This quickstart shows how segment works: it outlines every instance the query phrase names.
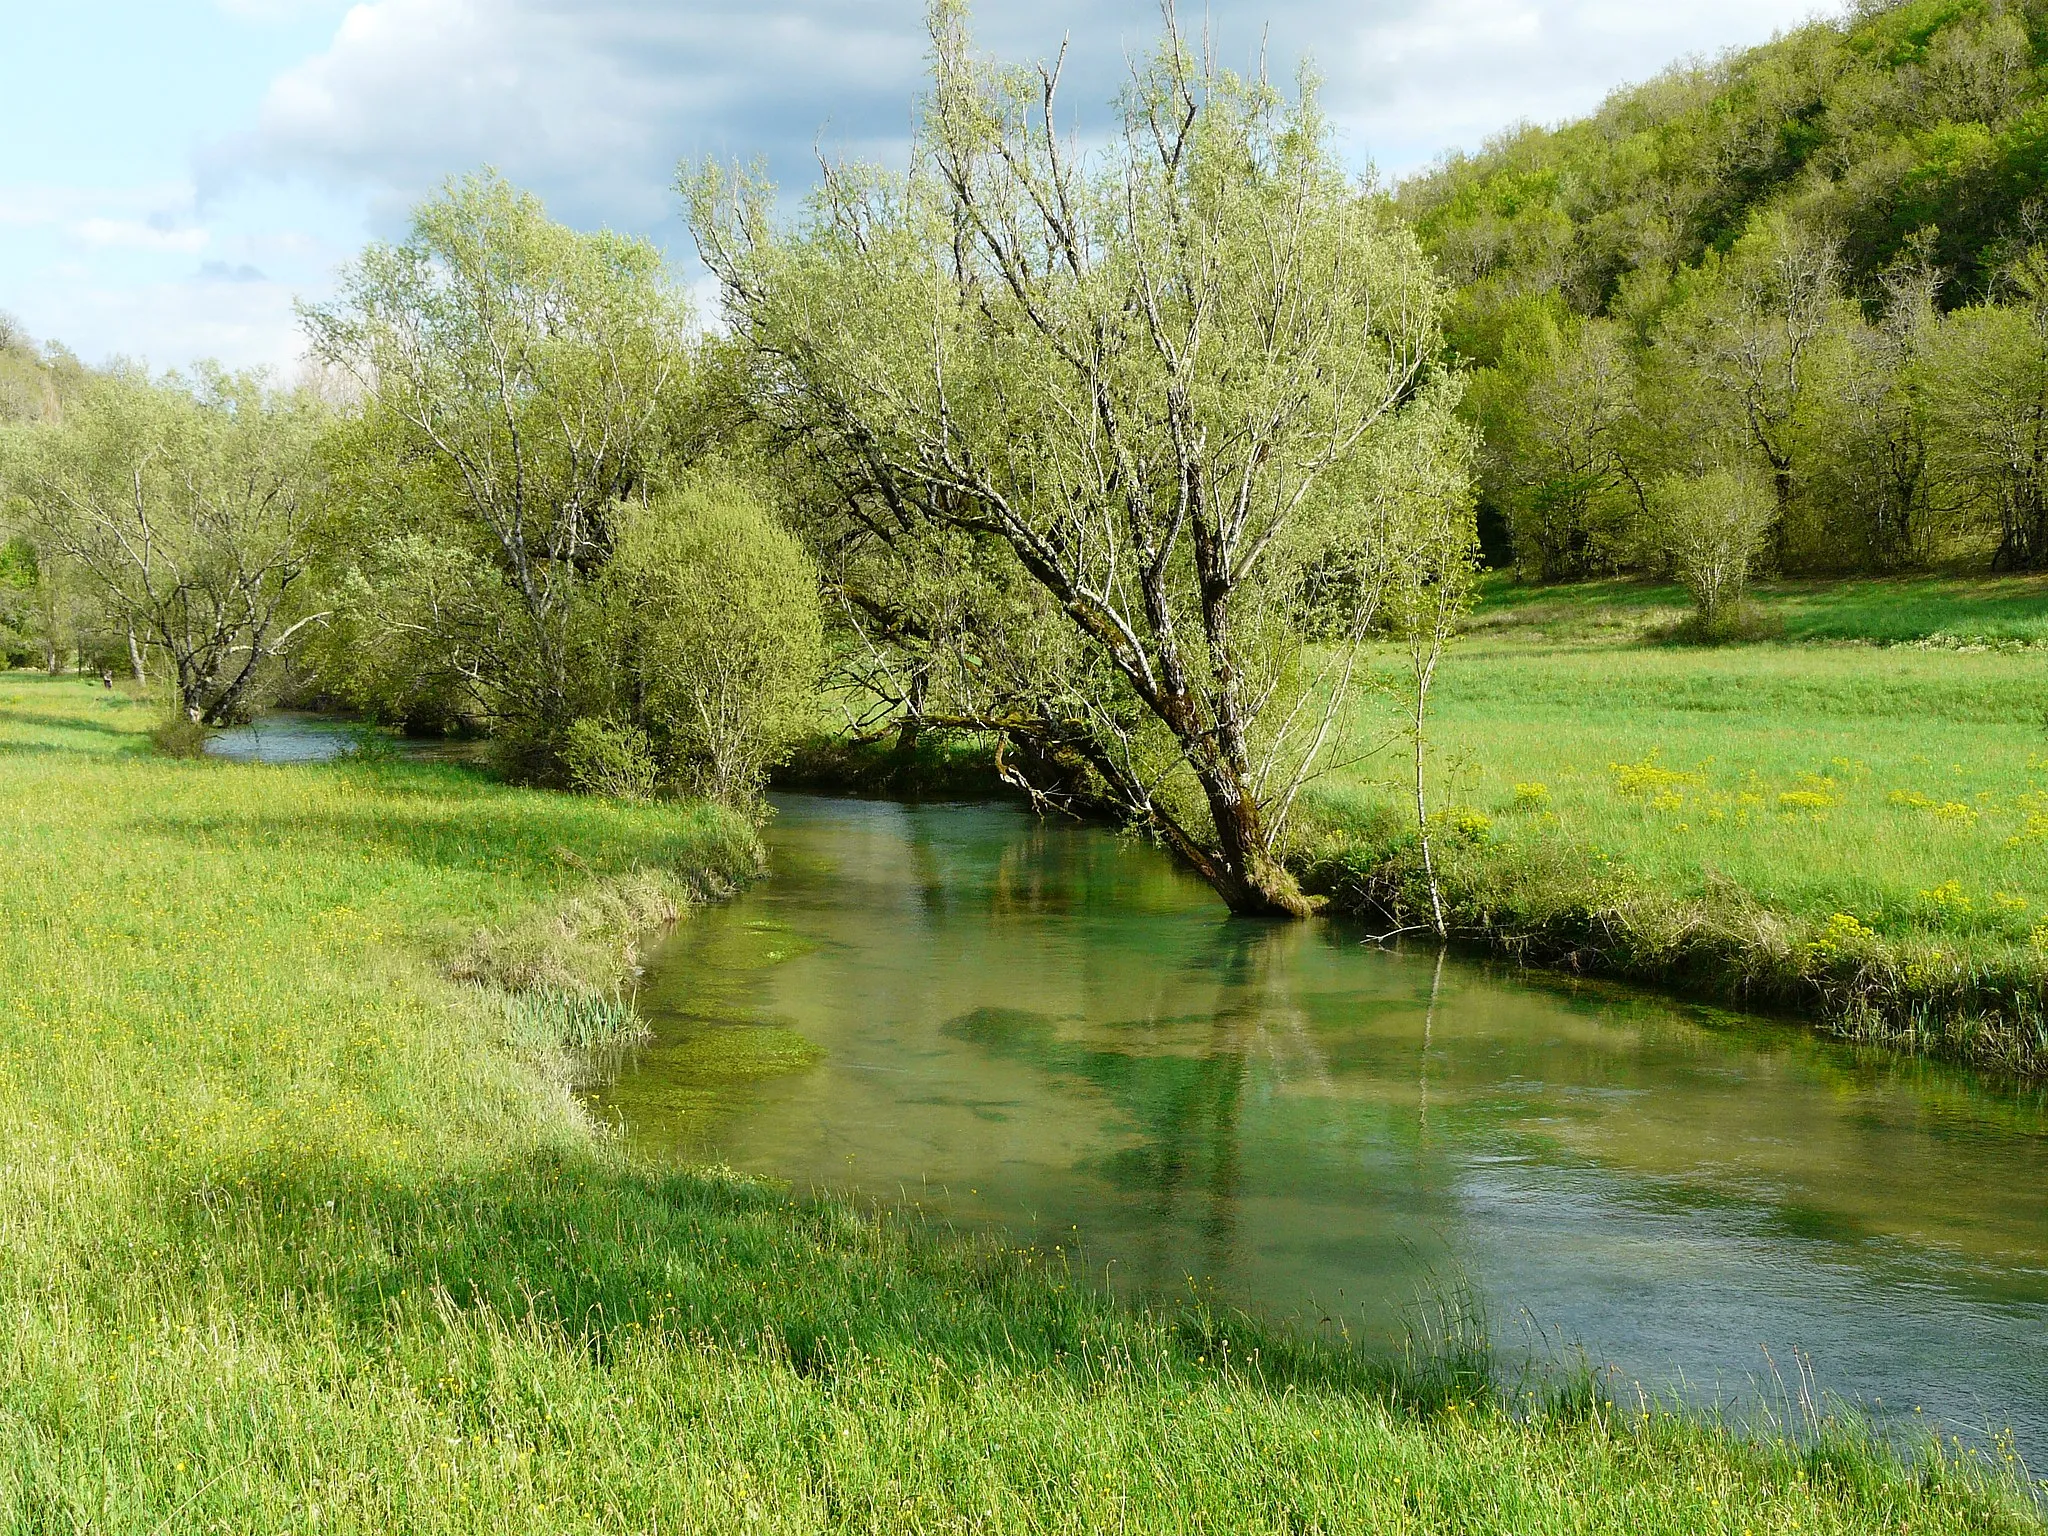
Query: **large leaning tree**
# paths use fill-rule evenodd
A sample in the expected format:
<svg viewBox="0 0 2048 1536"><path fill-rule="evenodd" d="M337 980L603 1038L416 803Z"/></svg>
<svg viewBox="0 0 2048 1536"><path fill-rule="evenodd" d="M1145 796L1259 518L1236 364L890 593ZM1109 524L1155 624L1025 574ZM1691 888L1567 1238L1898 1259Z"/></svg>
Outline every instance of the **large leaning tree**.
<svg viewBox="0 0 2048 1536"><path fill-rule="evenodd" d="M713 166L685 177L693 229L756 371L756 408L802 453L826 579L875 659L865 678L917 722L997 731L1020 778L1048 764L1084 763L1102 793L1164 837L1241 913L1303 914L1310 905L1281 863L1281 839L1298 794L1342 731L1359 649L1418 520L1469 518L1463 439L1450 419L1450 383L1431 379L1442 293L1415 241L1335 159L1311 82L1291 96L1192 53L1174 26L1125 88L1107 148L1086 153L1057 127L1059 67L1003 68L973 53L960 0L932 5L933 91L907 174L829 167L798 229L776 229L769 186Z"/></svg>

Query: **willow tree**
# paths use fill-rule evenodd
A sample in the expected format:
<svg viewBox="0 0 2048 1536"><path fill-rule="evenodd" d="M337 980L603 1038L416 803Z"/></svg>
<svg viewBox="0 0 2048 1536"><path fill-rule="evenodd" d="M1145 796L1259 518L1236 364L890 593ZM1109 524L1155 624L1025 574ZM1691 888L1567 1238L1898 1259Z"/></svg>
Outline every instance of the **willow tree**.
<svg viewBox="0 0 2048 1536"><path fill-rule="evenodd" d="M420 606L417 575L424 570L464 595L434 610L457 630L436 637L460 663L480 706L542 774L574 713L571 631L579 594L610 559L619 505L639 490L664 447L669 413L688 368L688 309L659 252L645 240L575 231L549 220L539 200L486 173L456 182L415 210L409 238L397 245L373 244L344 275L336 300L301 310L315 357L354 380L368 404L341 474L363 504L385 502L367 517L372 588L396 587L394 612ZM476 580L479 570L496 572L496 592Z"/></svg>
<svg viewBox="0 0 2048 1536"><path fill-rule="evenodd" d="M81 384L57 425L34 428L20 439L5 476L40 547L63 562L71 582L127 650L139 680L149 655L161 662L182 712L193 722L224 724L245 710L267 664L283 656L318 618L306 594L322 497L312 446L324 422L323 408L304 394L274 391L262 376L202 370L191 379L154 381L137 372L112 372Z"/></svg>
<svg viewBox="0 0 2048 1536"><path fill-rule="evenodd" d="M1417 406L1441 431L1392 431L1437 354L1441 291L1413 239L1338 164L1310 80L1291 95L1193 54L1173 27L1125 88L1107 147L1088 154L1057 128L1059 64L1018 70L976 56L959 0L939 0L929 12L934 84L907 174L829 168L798 229L778 232L760 180L708 167L686 184L696 236L759 372L758 407L804 450L836 512L822 542L850 613L872 639L916 648L924 685L901 704L1029 746L1032 762L1077 757L1125 812L1154 826L1238 911L1302 914L1309 906L1278 857L1289 813L1349 703L1357 646L1398 563L1388 453L1461 454L1442 390Z"/></svg>

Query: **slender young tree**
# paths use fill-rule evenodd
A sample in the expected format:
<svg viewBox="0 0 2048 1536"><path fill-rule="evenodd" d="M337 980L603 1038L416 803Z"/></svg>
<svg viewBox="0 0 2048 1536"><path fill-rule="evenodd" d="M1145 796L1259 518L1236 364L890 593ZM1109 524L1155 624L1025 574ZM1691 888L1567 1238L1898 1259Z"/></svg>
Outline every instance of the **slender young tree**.
<svg viewBox="0 0 2048 1536"><path fill-rule="evenodd" d="M1712 394L1768 470L1775 507L1773 526L1774 551L1780 565L1786 556L1790 514L1799 485L1800 419L1812 393L1816 357L1825 336L1844 314L1840 262L1832 241L1780 215L1771 215L1750 228L1725 259L1710 260L1697 277L1695 291L1668 329L1666 342L1692 371L1695 387Z"/></svg>
<svg viewBox="0 0 2048 1536"><path fill-rule="evenodd" d="M697 239L761 374L760 408L814 458L840 510L824 541L843 572L870 561L902 578L872 585L849 605L870 637L952 659L950 687L922 692L952 700L954 723L999 730L1033 758L1083 761L1126 813L1153 826L1240 912L1302 914L1310 906L1279 860L1287 817L1350 699L1355 652L1396 560L1376 453L1437 355L1440 288L1411 237L1338 167L1310 80L1292 97L1191 51L1167 9L1165 40L1126 87L1109 148L1089 156L1058 132L1059 65L1012 70L975 56L958 0L931 6L933 93L907 177L833 167L793 238L772 229L768 187L709 168L687 186ZM1464 443L1438 393L1397 440L1462 475ZM1322 650L1303 644L1310 607L1327 617L1341 607Z"/></svg>

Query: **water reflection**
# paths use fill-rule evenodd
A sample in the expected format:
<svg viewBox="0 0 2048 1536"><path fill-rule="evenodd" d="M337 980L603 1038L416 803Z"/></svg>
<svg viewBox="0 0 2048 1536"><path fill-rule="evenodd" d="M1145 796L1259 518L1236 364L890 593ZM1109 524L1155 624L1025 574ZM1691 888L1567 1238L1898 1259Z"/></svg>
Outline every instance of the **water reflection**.
<svg viewBox="0 0 2048 1536"><path fill-rule="evenodd" d="M1046 1242L1079 1240L1114 1283L1151 1296L1197 1287L1269 1313L1391 1340L1420 1288L1463 1275L1502 1322L1522 1313L1638 1379L1737 1398L1774 1358L1810 1353L1824 1386L1901 1411L1920 1405L1962 1427L2011 1421L2034 1458L2048 1463L2048 1129L2039 1097L1991 1090L1964 1074L1855 1053L1785 1028L1749 1024L1611 991L1538 987L1454 958L1377 953L1337 925L1240 923L1151 849L1100 831L1040 823L1003 808L926 808L790 798L772 827L776 876L733 907L696 914L658 959L643 999L658 1035L594 1100L644 1147L890 1198L909 1197L962 1221L993 1221ZM800 1034L825 1052L818 1067L776 1078L718 1069L735 1028ZM718 1028L720 1050L690 1049Z"/></svg>
<svg viewBox="0 0 2048 1536"><path fill-rule="evenodd" d="M250 723L212 733L204 744L207 755L237 761L289 764L328 762L372 744L374 749L417 761L477 763L486 759L486 742L406 738L325 715L281 710L267 713Z"/></svg>

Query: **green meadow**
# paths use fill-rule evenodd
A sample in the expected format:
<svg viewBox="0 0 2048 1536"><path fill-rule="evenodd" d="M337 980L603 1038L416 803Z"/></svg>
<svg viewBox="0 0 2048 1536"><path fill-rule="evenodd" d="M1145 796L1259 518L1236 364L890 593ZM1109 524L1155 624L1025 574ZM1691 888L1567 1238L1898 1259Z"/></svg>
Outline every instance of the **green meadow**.
<svg viewBox="0 0 2048 1536"><path fill-rule="evenodd" d="M147 710L78 681L0 678L0 1244L0 1530L27 1531L1312 1531L1947 1532L2039 1529L2017 1477L1932 1446L1896 1456L1844 1420L1813 1424L1804 1440L1742 1436L1676 1413L1605 1404L1581 1382L1515 1397L1469 1348L1418 1348L1406 1362L1370 1362L1212 1314L1143 1315L1120 1308L1047 1259L717 1172L640 1165L584 1118L574 1094L576 1002L621 979L627 924L752 873L752 836L724 813L509 789L459 769L363 759L301 769L167 760L146 749Z"/></svg>
<svg viewBox="0 0 2048 1536"><path fill-rule="evenodd" d="M1757 595L1763 621L1784 639L1719 646L1671 644L1664 627L1680 615L1663 589L1616 583L1533 590L1490 583L1440 676L1431 725L1433 821L1460 932L1555 963L1655 980L1821 1020L1850 1031L2031 1072L2048 1056L2048 651L2022 642L2048 627L2048 589L2036 578L1962 585L1931 579L1774 588ZM1423 910L1405 745L1331 776L1319 791L1309 859L1339 899L1413 923Z"/></svg>

